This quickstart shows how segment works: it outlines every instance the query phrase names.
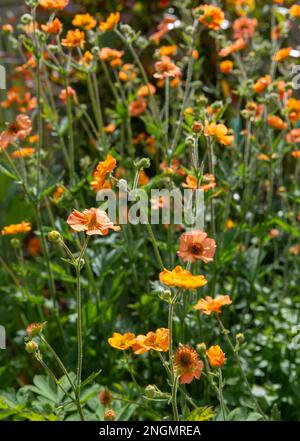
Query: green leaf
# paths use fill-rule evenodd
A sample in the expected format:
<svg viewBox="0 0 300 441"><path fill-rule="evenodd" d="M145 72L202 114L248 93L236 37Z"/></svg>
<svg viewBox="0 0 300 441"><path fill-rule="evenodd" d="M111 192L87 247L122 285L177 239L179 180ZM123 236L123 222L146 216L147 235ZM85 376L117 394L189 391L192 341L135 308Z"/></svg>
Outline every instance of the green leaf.
<svg viewBox="0 0 300 441"><path fill-rule="evenodd" d="M187 421L208 421L212 419L215 415L215 412L213 408L211 407L206 406L204 407L199 407L191 412L188 416L187 419Z"/></svg>

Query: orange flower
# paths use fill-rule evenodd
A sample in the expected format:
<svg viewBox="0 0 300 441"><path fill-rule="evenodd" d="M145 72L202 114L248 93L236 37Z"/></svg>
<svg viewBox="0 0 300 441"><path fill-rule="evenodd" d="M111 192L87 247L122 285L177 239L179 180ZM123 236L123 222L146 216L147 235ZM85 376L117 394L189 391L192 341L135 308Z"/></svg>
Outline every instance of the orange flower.
<svg viewBox="0 0 300 441"><path fill-rule="evenodd" d="M295 5L291 6L291 7L289 11L290 15L293 17L299 18L300 16L300 5Z"/></svg>
<svg viewBox="0 0 300 441"><path fill-rule="evenodd" d="M153 85L149 83L148 84L140 87L137 92L137 96L140 97L145 97L150 95L154 95L156 91L156 87Z"/></svg>
<svg viewBox="0 0 300 441"><path fill-rule="evenodd" d="M93 54L89 51L85 51L80 61L79 60L79 64L83 65L87 67L89 67L91 64L94 58Z"/></svg>
<svg viewBox="0 0 300 441"><path fill-rule="evenodd" d="M206 352L210 365L214 368L220 368L225 364L226 358L225 360L225 355L224 353L219 345L215 345L217 346L211 346Z"/></svg>
<svg viewBox="0 0 300 441"><path fill-rule="evenodd" d="M224 12L218 7L211 5L203 5L196 9L196 11L200 13L199 21L210 29L217 30L219 30L224 20Z"/></svg>
<svg viewBox="0 0 300 441"><path fill-rule="evenodd" d="M290 121L295 122L297 122L300 118L300 100L298 100L294 98L290 98L287 100L286 107L286 108L288 112Z"/></svg>
<svg viewBox="0 0 300 441"><path fill-rule="evenodd" d="M160 328L153 332L148 332L147 335L138 335L135 340L132 346L132 349L135 354L142 354L152 349L159 352L167 352L169 349L169 330L164 328Z"/></svg>
<svg viewBox="0 0 300 441"><path fill-rule="evenodd" d="M120 350L126 350L130 348L133 344L135 340L135 334L131 333L119 334L121 333L113 333L113 336L108 339L108 343L113 347Z"/></svg>
<svg viewBox="0 0 300 441"><path fill-rule="evenodd" d="M205 174L202 179L202 183L199 188L203 190L204 191L208 191L216 187L216 184L214 175L209 174ZM194 176L190 175L189 174L186 178L186 182L182 184L183 187L193 189L191 190L196 190L197 188L197 180Z"/></svg>
<svg viewBox="0 0 300 441"><path fill-rule="evenodd" d="M141 169L140 175L139 173L138 184L140 186L144 186L148 184L150 179L149 178L143 169L142 171Z"/></svg>
<svg viewBox="0 0 300 441"><path fill-rule="evenodd" d="M234 136L227 133L229 133L229 129L223 124L218 124L214 123L208 124L210 123L206 122L204 132L205 137L211 136L215 136L218 141L219 142L223 145L230 146L234 140Z"/></svg>
<svg viewBox="0 0 300 441"><path fill-rule="evenodd" d="M180 384L190 384L194 378L199 379L203 370L204 364L198 357L197 351L189 346L181 345L177 350L174 355L174 369L180 380Z"/></svg>
<svg viewBox="0 0 300 441"><path fill-rule="evenodd" d="M11 157L16 158L25 158L34 154L36 150L34 149L36 148L23 147L25 148L22 148L13 152L11 155Z"/></svg>
<svg viewBox="0 0 300 441"><path fill-rule="evenodd" d="M2 31L8 33L12 33L13 31L13 26L11 24L7 23L5 24L3 24L2 27Z"/></svg>
<svg viewBox="0 0 300 441"><path fill-rule="evenodd" d="M104 127L104 131L107 133L111 134L112 133L116 130L116 125L113 123L112 123L108 124L108 125Z"/></svg>
<svg viewBox="0 0 300 441"><path fill-rule="evenodd" d="M194 276L190 271L184 270L181 266L177 265L172 271L165 269L160 273L159 278L162 283L170 287L176 287L186 289L195 289L206 285L207 281L203 275Z"/></svg>
<svg viewBox="0 0 300 441"><path fill-rule="evenodd" d="M73 26L78 27L80 27L86 30L90 30L94 28L95 27L97 23L95 19L88 13L84 13L86 14L76 14L72 22Z"/></svg>
<svg viewBox="0 0 300 441"><path fill-rule="evenodd" d="M53 9L54 10L61 10L65 8L69 3L69 0L39 0L39 6L40 6L45 9L49 10Z"/></svg>
<svg viewBox="0 0 300 441"><path fill-rule="evenodd" d="M118 75L121 81L125 82L130 81L132 81L136 79L137 75L134 65L129 63L127 63L123 65Z"/></svg>
<svg viewBox="0 0 300 441"><path fill-rule="evenodd" d="M285 130L286 129L288 125L279 117L274 115L267 117L267 122L269 126L275 129L281 130Z"/></svg>
<svg viewBox="0 0 300 441"><path fill-rule="evenodd" d="M78 232L84 231L88 235L107 235L110 229L114 231L120 231L120 226L115 226L106 213L106 212L96 208L92 208L90 209L86 209L82 212L75 210L70 214L67 220L68 225L75 231Z"/></svg>
<svg viewBox="0 0 300 441"><path fill-rule="evenodd" d="M161 46L159 50L160 56L169 56L167 57L174 55L177 51L177 45L171 45L169 46Z"/></svg>
<svg viewBox="0 0 300 441"><path fill-rule="evenodd" d="M112 49L108 47L103 47L105 48L101 48L99 55L100 60L102 61L106 61L110 63L111 67L116 67L122 64L122 60L121 59L124 54L124 51L119 51L115 49Z"/></svg>
<svg viewBox="0 0 300 441"><path fill-rule="evenodd" d="M285 139L292 144L298 144L296 143L300 142L300 129L293 129L286 135Z"/></svg>
<svg viewBox="0 0 300 441"><path fill-rule="evenodd" d="M234 39L248 39L252 37L254 35L258 22L256 19L251 19L247 17L240 17L234 21L233 25Z"/></svg>
<svg viewBox="0 0 300 441"><path fill-rule="evenodd" d="M228 74L232 72L233 68L233 62L229 60L225 60L221 62L219 68L220 68L220 72L224 74Z"/></svg>
<svg viewBox="0 0 300 441"><path fill-rule="evenodd" d="M272 83L272 79L270 75L266 75L257 80L257 81L253 86L253 90L257 93L261 93Z"/></svg>
<svg viewBox="0 0 300 441"><path fill-rule="evenodd" d="M93 179L94 179L91 183L92 188L96 191L98 191L102 189L107 175L113 171L117 164L117 162L115 158L109 153L108 153L105 160L98 163L96 169L93 174Z"/></svg>
<svg viewBox="0 0 300 441"><path fill-rule="evenodd" d="M15 235L21 233L25 233L30 232L32 228L31 223L24 221L20 222L22 223L16 224L12 224L4 227L1 232L2 235Z"/></svg>
<svg viewBox="0 0 300 441"><path fill-rule="evenodd" d="M212 313L216 313L220 314L222 312L221 308L226 305L231 305L232 301L228 295L224 295L226 296L220 296L214 299L210 296L206 296L205 299L200 299L196 305L195 304L194 309L199 310L205 315L211 315Z"/></svg>
<svg viewBox="0 0 300 441"><path fill-rule="evenodd" d="M59 201L66 190L65 189L62 185L58 185L55 190L52 196L55 201Z"/></svg>
<svg viewBox="0 0 300 441"><path fill-rule="evenodd" d="M42 249L40 239L37 237L33 237L28 241L27 245L27 249L30 254L31 255L33 256L40 253Z"/></svg>
<svg viewBox="0 0 300 441"><path fill-rule="evenodd" d="M78 100L76 91L70 86L68 86L67 89L62 89L59 95L59 99L63 101L65 104L67 101L67 94L71 100L73 99L75 103L78 103Z"/></svg>
<svg viewBox="0 0 300 441"><path fill-rule="evenodd" d="M120 13L118 12L114 13L111 13L109 16L106 21L100 22L99 29L101 31L108 31L113 29L117 24L120 20Z"/></svg>
<svg viewBox="0 0 300 441"><path fill-rule="evenodd" d="M300 157L300 150L294 150L291 152L291 156L297 159L299 159Z"/></svg>
<svg viewBox="0 0 300 441"><path fill-rule="evenodd" d="M7 126L7 129L0 133L0 148L7 148L9 144L13 143L18 140L21 140L27 137L30 133L32 129L32 123L29 117L25 115L18 115L15 121Z"/></svg>
<svg viewBox="0 0 300 441"><path fill-rule="evenodd" d="M160 61L156 62L155 64L155 68L156 72L154 75L155 78L161 79L170 78L174 78L180 76L181 72L179 68L173 63L169 57L165 56L163 56Z"/></svg>
<svg viewBox="0 0 300 441"><path fill-rule="evenodd" d="M288 58L292 50L292 48L290 47L286 48L284 48L280 50L274 55L273 60L277 62L279 62L283 61Z"/></svg>
<svg viewBox="0 0 300 441"><path fill-rule="evenodd" d="M58 18L55 18L54 20L46 24L41 26L42 30L46 33L56 35L61 33L63 26L61 22Z"/></svg>
<svg viewBox="0 0 300 441"><path fill-rule="evenodd" d="M230 230L234 228L236 224L235 223L232 219L228 219L225 224L225 229Z"/></svg>
<svg viewBox="0 0 300 441"><path fill-rule="evenodd" d="M83 48L85 43L85 36L84 32L78 29L74 29L76 30L68 30L66 38L62 39L62 45L69 48L73 48L78 47Z"/></svg>
<svg viewBox="0 0 300 441"><path fill-rule="evenodd" d="M216 247L215 240L207 237L207 233L200 230L194 230L187 232L183 233L180 237L180 247L177 253L182 259L185 263L187 261L193 263L198 260L202 260L203 262L207 263L212 261L215 253Z"/></svg>
<svg viewBox="0 0 300 441"><path fill-rule="evenodd" d="M247 44L245 40L241 38L241 39L236 40L234 43L223 48L219 53L220 56L222 57L226 57L233 53L237 52L246 48Z"/></svg>
<svg viewBox="0 0 300 441"><path fill-rule="evenodd" d="M145 110L147 106L147 101L141 97L138 97L136 100L132 101L129 107L129 114L134 117L137 117L144 113Z"/></svg>

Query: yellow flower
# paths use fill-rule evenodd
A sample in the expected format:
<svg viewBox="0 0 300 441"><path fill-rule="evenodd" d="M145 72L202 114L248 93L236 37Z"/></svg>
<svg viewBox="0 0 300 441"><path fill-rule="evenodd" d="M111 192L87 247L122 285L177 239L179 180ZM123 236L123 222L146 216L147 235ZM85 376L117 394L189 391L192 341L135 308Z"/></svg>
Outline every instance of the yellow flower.
<svg viewBox="0 0 300 441"><path fill-rule="evenodd" d="M112 30L120 20L120 13L118 12L114 13L111 13L107 19L107 20L100 23L99 28L100 31L105 31Z"/></svg>
<svg viewBox="0 0 300 441"><path fill-rule="evenodd" d="M207 281L203 275L199 275L195 276L189 271L184 269L180 266L176 266L172 271L165 269L160 273L159 277L161 282L166 285L170 287L176 287L186 289L195 289L206 285Z"/></svg>
<svg viewBox="0 0 300 441"><path fill-rule="evenodd" d="M72 22L73 26L77 27L81 27L86 30L90 30L94 28L95 27L97 23L95 19L88 13L84 14L76 14Z"/></svg>
<svg viewBox="0 0 300 441"><path fill-rule="evenodd" d="M112 337L108 339L108 343L113 347L120 350L126 350L132 346L135 341L135 334L131 333L119 334L121 333L113 333Z"/></svg>
<svg viewBox="0 0 300 441"><path fill-rule="evenodd" d="M20 233L25 233L30 232L32 228L31 223L23 221L21 223L17 224L12 224L4 227L1 232L2 235L14 235Z"/></svg>

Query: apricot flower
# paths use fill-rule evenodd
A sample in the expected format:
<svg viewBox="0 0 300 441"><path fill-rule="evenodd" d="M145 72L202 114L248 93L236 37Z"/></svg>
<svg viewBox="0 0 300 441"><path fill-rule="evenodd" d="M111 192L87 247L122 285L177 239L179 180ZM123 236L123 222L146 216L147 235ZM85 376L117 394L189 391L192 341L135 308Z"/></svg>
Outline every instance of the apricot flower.
<svg viewBox="0 0 300 441"><path fill-rule="evenodd" d="M213 313L221 314L221 308L226 305L231 305L232 301L228 295L224 295L226 296L220 296L214 299L213 298L209 296L205 297L205 299L200 299L196 305L195 304L194 309L199 310L205 315L210 315Z"/></svg>
<svg viewBox="0 0 300 441"><path fill-rule="evenodd" d="M224 13L219 7L211 5L203 5L198 8L195 10L201 14L199 17L199 21L210 29L217 30L219 30L224 20Z"/></svg>
<svg viewBox="0 0 300 441"><path fill-rule="evenodd" d="M169 349L169 330L164 328L160 328L153 332L148 332L147 335L138 335L135 340L132 346L132 349L135 354L142 354L152 349L159 352L167 352Z"/></svg>
<svg viewBox="0 0 300 441"><path fill-rule="evenodd" d="M215 253L216 245L214 239L208 238L206 233L200 230L194 230L187 232L183 233L180 237L180 246L179 250L177 254L181 257L184 262L188 261L189 262L193 263L197 260L201 260L206 263L211 262L213 259Z"/></svg>
<svg viewBox="0 0 300 441"><path fill-rule="evenodd" d="M12 224L4 227L1 232L2 235L15 235L21 233L25 233L30 232L32 228L31 223L23 221L21 223L17 224Z"/></svg>
<svg viewBox="0 0 300 441"><path fill-rule="evenodd" d="M205 137L211 136L215 136L218 142L219 142L223 145L227 146L231 145L234 139L234 136L229 134L229 129L223 124L218 124L214 123L208 124L210 123L206 122L204 132Z"/></svg>
<svg viewBox="0 0 300 441"><path fill-rule="evenodd" d="M30 119L27 115L17 115L15 122L8 124L7 129L0 133L0 148L7 148L8 145L18 140L21 140L27 137L30 133L32 129L32 123Z"/></svg>
<svg viewBox="0 0 300 441"><path fill-rule="evenodd" d="M65 8L69 3L69 0L39 0L39 6L40 6L45 9L50 10L61 10Z"/></svg>
<svg viewBox="0 0 300 441"><path fill-rule="evenodd" d="M120 230L120 226L115 226L106 213L106 212L96 208L92 208L90 209L86 209L82 212L75 210L70 214L67 220L68 225L75 231L78 232L84 231L88 235L107 235L110 229L116 231Z"/></svg>
<svg viewBox="0 0 300 441"><path fill-rule="evenodd" d="M106 21L104 21L100 22L99 29L101 31L108 31L113 29L117 24L120 20L120 13L118 12L114 13L111 13L108 17Z"/></svg>

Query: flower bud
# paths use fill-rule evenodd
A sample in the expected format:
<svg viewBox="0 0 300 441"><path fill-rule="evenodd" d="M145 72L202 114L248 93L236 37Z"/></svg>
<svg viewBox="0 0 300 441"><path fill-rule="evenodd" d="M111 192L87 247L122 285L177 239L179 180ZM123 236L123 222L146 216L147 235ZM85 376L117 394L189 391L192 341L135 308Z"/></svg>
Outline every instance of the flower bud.
<svg viewBox="0 0 300 441"><path fill-rule="evenodd" d="M16 238L12 238L10 242L12 247L18 249L16 248L20 248L21 244L20 240Z"/></svg>
<svg viewBox="0 0 300 441"><path fill-rule="evenodd" d="M171 296L171 291L169 290L165 290L160 293L160 298L165 301L169 302L171 300L172 294Z"/></svg>
<svg viewBox="0 0 300 441"><path fill-rule="evenodd" d="M202 126L201 122L197 121L195 121L192 127L192 129L194 133L198 133L202 131L203 129L203 124Z"/></svg>
<svg viewBox="0 0 300 441"><path fill-rule="evenodd" d="M104 414L104 420L107 421L114 421L116 416L115 411L112 409L108 409Z"/></svg>
<svg viewBox="0 0 300 441"><path fill-rule="evenodd" d="M139 170L146 169L150 167L151 163L151 162L149 158L142 158L139 160L134 162L134 166Z"/></svg>
<svg viewBox="0 0 300 441"><path fill-rule="evenodd" d="M110 404L111 400L111 396L109 391L107 388L102 390L99 393L99 401L100 401L102 405L106 406Z"/></svg>
<svg viewBox="0 0 300 441"><path fill-rule="evenodd" d="M49 232L47 237L50 242L57 242L61 240L61 235L58 231L54 230L50 232Z"/></svg>
<svg viewBox="0 0 300 441"><path fill-rule="evenodd" d="M25 348L26 352L31 353L35 353L38 349L38 344L32 340L25 343Z"/></svg>
<svg viewBox="0 0 300 441"><path fill-rule="evenodd" d="M185 143L188 148L193 148L195 144L194 138L191 136L187 136L185 140Z"/></svg>
<svg viewBox="0 0 300 441"><path fill-rule="evenodd" d="M196 346L198 351L203 354L205 353L207 348L205 343L203 342L200 343L196 345L198 346Z"/></svg>
<svg viewBox="0 0 300 441"><path fill-rule="evenodd" d="M245 341L245 337L243 333L238 333L236 336L236 340L237 344L241 344Z"/></svg>
<svg viewBox="0 0 300 441"><path fill-rule="evenodd" d="M45 323L31 323L31 324L27 326L26 330L28 337L32 338L38 336L43 330L43 326L44 328Z"/></svg>
<svg viewBox="0 0 300 441"><path fill-rule="evenodd" d="M32 16L29 14L24 14L21 18L21 23L25 25L31 23L32 21Z"/></svg>
<svg viewBox="0 0 300 441"><path fill-rule="evenodd" d="M145 395L149 398L154 398L156 394L156 387L153 385L148 385L145 389Z"/></svg>

